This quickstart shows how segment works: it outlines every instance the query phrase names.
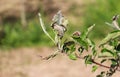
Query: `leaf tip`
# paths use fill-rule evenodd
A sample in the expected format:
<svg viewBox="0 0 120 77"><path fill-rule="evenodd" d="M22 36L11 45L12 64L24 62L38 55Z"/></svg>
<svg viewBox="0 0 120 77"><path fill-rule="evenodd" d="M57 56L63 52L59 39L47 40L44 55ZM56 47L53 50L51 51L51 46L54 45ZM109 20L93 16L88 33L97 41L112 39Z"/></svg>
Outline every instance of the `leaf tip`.
<svg viewBox="0 0 120 77"><path fill-rule="evenodd" d="M41 15L42 14L38 13L38 16L41 17Z"/></svg>

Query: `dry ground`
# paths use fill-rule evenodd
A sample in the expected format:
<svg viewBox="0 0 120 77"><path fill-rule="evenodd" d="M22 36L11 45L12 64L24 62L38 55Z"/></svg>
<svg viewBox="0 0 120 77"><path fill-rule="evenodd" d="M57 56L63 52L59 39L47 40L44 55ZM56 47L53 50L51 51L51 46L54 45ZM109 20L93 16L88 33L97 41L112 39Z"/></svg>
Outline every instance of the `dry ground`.
<svg viewBox="0 0 120 77"><path fill-rule="evenodd" d="M91 66L88 66L84 65L84 61L82 60L73 61L69 59L64 55L59 55L53 59L52 60L44 61L40 59L39 55L47 56L48 55L54 51L54 50L50 48L43 47L41 48L23 48L15 49L8 51L0 52L0 77L93 77L101 71L99 70L103 70L103 68L100 68L94 73L91 72ZM120 75L118 71L113 77L120 77Z"/></svg>

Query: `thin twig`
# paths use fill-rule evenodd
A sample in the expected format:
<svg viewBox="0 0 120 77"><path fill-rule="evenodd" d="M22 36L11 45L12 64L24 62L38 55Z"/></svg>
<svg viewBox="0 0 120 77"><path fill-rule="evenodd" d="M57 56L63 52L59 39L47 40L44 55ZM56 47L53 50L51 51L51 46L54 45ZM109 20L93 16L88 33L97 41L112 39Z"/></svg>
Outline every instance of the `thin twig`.
<svg viewBox="0 0 120 77"><path fill-rule="evenodd" d="M92 58L92 63L93 63L102 67L110 69L112 67L108 66L107 66L97 62L93 59ZM85 59L83 57L79 56L76 54L75 54L77 58L81 59ZM120 71L119 69L115 69L118 71Z"/></svg>
<svg viewBox="0 0 120 77"><path fill-rule="evenodd" d="M93 63L102 67L109 68L110 68L110 67L97 62L92 59L92 63Z"/></svg>

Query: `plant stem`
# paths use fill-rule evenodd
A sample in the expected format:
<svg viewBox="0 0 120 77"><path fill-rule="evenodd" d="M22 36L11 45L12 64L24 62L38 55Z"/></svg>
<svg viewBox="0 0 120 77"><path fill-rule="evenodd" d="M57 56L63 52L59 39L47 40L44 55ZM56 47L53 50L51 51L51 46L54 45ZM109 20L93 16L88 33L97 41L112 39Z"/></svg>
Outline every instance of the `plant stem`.
<svg viewBox="0 0 120 77"><path fill-rule="evenodd" d="M110 68L110 67L97 62L92 59L92 63L93 63L102 67L109 68Z"/></svg>
<svg viewBox="0 0 120 77"><path fill-rule="evenodd" d="M108 66L107 66L97 62L93 59L92 58L92 63L93 63L102 67L110 69L112 67ZM79 56L76 54L75 54L77 58L81 59L85 59L83 57ZM115 69L118 71L120 71L119 69Z"/></svg>

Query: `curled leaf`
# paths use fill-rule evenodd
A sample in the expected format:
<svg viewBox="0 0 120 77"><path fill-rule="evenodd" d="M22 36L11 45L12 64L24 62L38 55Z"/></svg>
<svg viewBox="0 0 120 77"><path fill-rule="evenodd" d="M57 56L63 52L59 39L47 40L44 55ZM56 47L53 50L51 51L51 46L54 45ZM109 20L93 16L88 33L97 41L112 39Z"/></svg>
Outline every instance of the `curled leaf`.
<svg viewBox="0 0 120 77"><path fill-rule="evenodd" d="M120 30L119 30L112 32L105 37L101 42L99 46L102 46L107 43L111 40L116 39L114 38L120 37Z"/></svg>
<svg viewBox="0 0 120 77"><path fill-rule="evenodd" d="M116 56L114 55L116 54L112 51L105 48L104 47L101 51L101 53L104 53L102 54L107 53L106 55Z"/></svg>
<svg viewBox="0 0 120 77"><path fill-rule="evenodd" d="M94 24L88 28L82 33L81 34L81 38L84 39L87 37L90 32L90 30L91 32L95 25L96 24Z"/></svg>
<svg viewBox="0 0 120 77"><path fill-rule="evenodd" d="M40 12L38 15L39 16L39 20L41 27L43 31L54 43L55 45L55 42L48 32L47 32L43 22L42 19Z"/></svg>
<svg viewBox="0 0 120 77"><path fill-rule="evenodd" d="M95 72L98 68L98 67L94 65L92 68L92 72Z"/></svg>

